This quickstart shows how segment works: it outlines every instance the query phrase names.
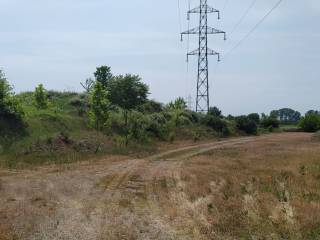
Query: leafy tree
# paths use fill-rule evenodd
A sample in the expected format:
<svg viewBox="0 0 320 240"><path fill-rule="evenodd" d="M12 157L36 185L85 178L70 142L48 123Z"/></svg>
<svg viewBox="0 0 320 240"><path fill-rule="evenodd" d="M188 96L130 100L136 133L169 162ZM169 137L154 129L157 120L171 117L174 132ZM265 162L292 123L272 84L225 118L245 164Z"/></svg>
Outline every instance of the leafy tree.
<svg viewBox="0 0 320 240"><path fill-rule="evenodd" d="M35 106L39 109L44 109L48 108L48 96L47 92L42 84L39 84L38 87L35 88L34 99Z"/></svg>
<svg viewBox="0 0 320 240"><path fill-rule="evenodd" d="M320 115L320 111L314 110L310 110L304 115Z"/></svg>
<svg viewBox="0 0 320 240"><path fill-rule="evenodd" d="M101 83L104 88L107 88L108 86L108 82L113 78L113 74L111 72L111 68L108 66L102 66L97 68L95 73L94 74L96 81Z"/></svg>
<svg viewBox="0 0 320 240"><path fill-rule="evenodd" d="M96 82L96 83L93 88L90 96L89 105L90 105L89 116L91 126L98 130L102 130L104 125L108 119L110 107L107 91L100 82Z"/></svg>
<svg viewBox="0 0 320 240"><path fill-rule="evenodd" d="M284 109L276 110L272 111L270 115L272 117L277 119L282 123L288 123L290 124L294 123L298 123L301 118L301 113L292 109L288 108L282 108Z"/></svg>
<svg viewBox="0 0 320 240"><path fill-rule="evenodd" d="M25 130L25 124L23 120L24 113L21 106L19 102L15 96L12 88L7 81L4 73L0 69L0 137L4 137L8 135L17 134L24 134Z"/></svg>
<svg viewBox="0 0 320 240"><path fill-rule="evenodd" d="M219 108L215 107L210 107L208 112L208 116L209 115L216 117L221 118L224 116L222 116L222 112Z"/></svg>
<svg viewBox="0 0 320 240"><path fill-rule="evenodd" d="M260 124L260 115L257 113L252 113L248 115L248 118L253 121L258 125Z"/></svg>
<svg viewBox="0 0 320 240"><path fill-rule="evenodd" d="M315 132L319 130L320 130L320 115L314 114L309 114L302 118L299 124L302 129L307 132Z"/></svg>
<svg viewBox="0 0 320 240"><path fill-rule="evenodd" d="M174 110L186 110L187 108L187 104L185 100L181 97L178 98L174 101L169 103L168 106L169 109Z"/></svg>
<svg viewBox="0 0 320 240"><path fill-rule="evenodd" d="M235 118L236 123L236 127L240 130L243 131L248 134L257 134L257 130L258 128L256 123L252 120L251 120L246 116L240 116Z"/></svg>
<svg viewBox="0 0 320 240"><path fill-rule="evenodd" d="M149 89L147 85L141 82L140 76L128 74L124 76L120 75L109 80L108 85L108 98L112 104L119 107L123 109L124 119L125 119L126 137L126 143L128 143L128 136L129 132L128 125L128 114L134 109L143 104L147 101L147 97L149 93Z"/></svg>

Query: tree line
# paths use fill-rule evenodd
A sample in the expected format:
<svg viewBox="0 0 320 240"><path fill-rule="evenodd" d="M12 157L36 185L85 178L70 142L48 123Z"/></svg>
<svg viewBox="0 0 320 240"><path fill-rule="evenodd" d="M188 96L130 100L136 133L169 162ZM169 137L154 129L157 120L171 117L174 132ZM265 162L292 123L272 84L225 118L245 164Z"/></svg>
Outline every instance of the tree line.
<svg viewBox="0 0 320 240"><path fill-rule="evenodd" d="M310 110L303 116L299 112L289 108L285 108L272 111L269 115L256 113L240 116L224 116L217 107L211 107L207 114L200 114L188 109L186 102L183 98L179 98L167 104L162 104L149 98L149 88L138 75L127 74L123 75L114 75L109 66L101 66L96 69L93 78L88 78L81 84L85 91L80 98L71 103L79 108L79 114L82 114L89 127L103 133L116 136L117 141L126 146L132 140L147 141L151 138L173 141L181 129L192 129L192 137L196 140L201 136L199 127L210 129L220 136L226 136L241 132L245 134L258 134L260 128L272 132L282 124L292 124L299 125L303 130L312 132L320 130L320 111ZM0 130L1 136L8 136L13 133L17 135L23 135L28 127L24 119L26 109L21 108L21 103L14 92L12 87L8 82L3 72L0 69ZM48 92L43 85L39 84L33 92L33 99L34 107L40 111L50 108L50 100Z"/></svg>

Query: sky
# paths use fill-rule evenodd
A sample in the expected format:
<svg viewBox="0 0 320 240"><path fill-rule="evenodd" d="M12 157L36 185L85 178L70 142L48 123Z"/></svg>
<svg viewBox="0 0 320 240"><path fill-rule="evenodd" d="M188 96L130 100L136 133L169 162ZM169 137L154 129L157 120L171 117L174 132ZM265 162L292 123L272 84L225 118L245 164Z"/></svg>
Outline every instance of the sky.
<svg viewBox="0 0 320 240"><path fill-rule="evenodd" d="M43 83L47 89L67 91L82 91L80 82L92 76L97 66L106 65L111 66L114 74L139 74L144 82L150 86L150 98L166 103L179 96L184 97L191 95L194 105L196 92L197 57L191 57L186 64L186 52L197 48L197 36L192 36L181 43L179 32L187 30L188 24L185 13L188 9L188 0L180 0L180 9L177 0L137 0L127 1L93 0L0 0L0 66L17 92L33 90L37 84ZM208 4L221 11L221 20L217 20L216 16L209 16L209 25L227 32L227 41L223 41L223 37L218 35L209 36L209 47L222 53L222 61L218 64L215 57L210 57L210 103L222 109L224 114L268 113L274 109L289 107L304 113L310 109L320 109L320 46L320 0L284 0L281 4L259 27L255 32L233 51L226 55L272 7L279 0L257 0L254 6L241 24L233 30L253 0L208 0ZM196 27L199 21L198 16L193 14L189 26ZM199 4L199 0L190 0L192 8Z"/></svg>

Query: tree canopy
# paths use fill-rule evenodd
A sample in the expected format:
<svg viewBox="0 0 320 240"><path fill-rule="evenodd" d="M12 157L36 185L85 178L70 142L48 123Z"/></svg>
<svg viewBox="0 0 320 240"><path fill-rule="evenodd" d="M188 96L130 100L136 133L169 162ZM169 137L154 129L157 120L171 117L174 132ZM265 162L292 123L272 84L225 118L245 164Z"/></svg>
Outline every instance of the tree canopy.
<svg viewBox="0 0 320 240"><path fill-rule="evenodd" d="M96 68L96 72L94 74L95 77L97 82L100 82L104 88L107 88L108 84L109 81L113 78L113 74L111 72L111 67L107 66L103 66Z"/></svg>
<svg viewBox="0 0 320 240"><path fill-rule="evenodd" d="M133 109L146 102L149 92L149 87L145 84L141 82L141 78L137 75L128 74L124 76L120 75L109 80L108 86L107 91L108 89L108 98L112 104L121 108L125 110L129 111Z"/></svg>

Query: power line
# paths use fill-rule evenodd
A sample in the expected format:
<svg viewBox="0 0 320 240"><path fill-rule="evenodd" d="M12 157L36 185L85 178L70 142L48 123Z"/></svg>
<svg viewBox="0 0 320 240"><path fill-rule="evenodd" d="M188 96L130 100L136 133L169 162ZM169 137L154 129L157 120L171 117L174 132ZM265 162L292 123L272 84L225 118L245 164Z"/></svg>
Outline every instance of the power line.
<svg viewBox="0 0 320 240"><path fill-rule="evenodd" d="M266 19L281 3L284 0L279 0L268 12L259 22L255 25L254 26L238 43L231 49L226 53L224 58L228 58L226 57L237 48L253 33Z"/></svg>
<svg viewBox="0 0 320 240"><path fill-rule="evenodd" d="M223 8L222 11L226 11L225 10L229 2L229 0L226 0Z"/></svg>
<svg viewBox="0 0 320 240"><path fill-rule="evenodd" d="M253 0L249 7L247 9L236 24L235 25L231 31L230 30L230 34L233 34L235 31L240 25L246 17L250 11L254 6L257 1L258 0Z"/></svg>
<svg viewBox="0 0 320 240"><path fill-rule="evenodd" d="M181 15L181 11L180 0L176 0L178 1L178 12L179 16L178 14L179 19L179 23L180 33L182 30L182 24Z"/></svg>

